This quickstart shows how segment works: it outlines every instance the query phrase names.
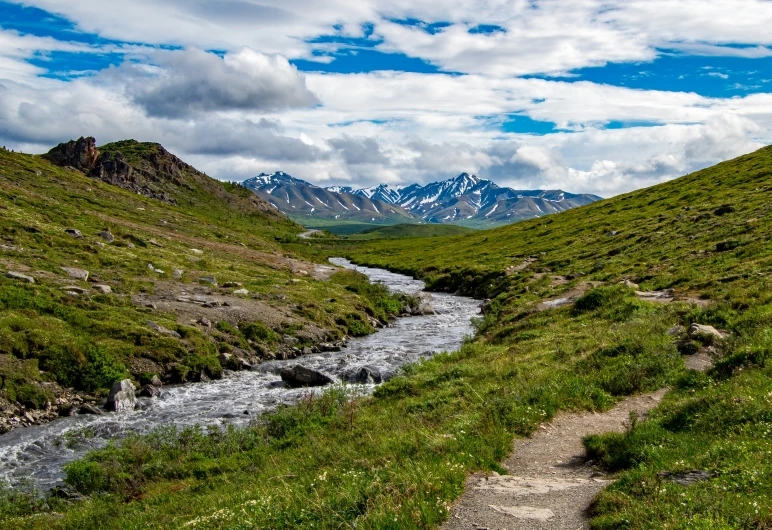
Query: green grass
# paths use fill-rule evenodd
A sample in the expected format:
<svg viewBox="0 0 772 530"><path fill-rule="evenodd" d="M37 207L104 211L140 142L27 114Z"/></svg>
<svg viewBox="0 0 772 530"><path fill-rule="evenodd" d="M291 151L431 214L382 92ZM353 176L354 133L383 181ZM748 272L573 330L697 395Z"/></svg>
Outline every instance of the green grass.
<svg viewBox="0 0 772 530"><path fill-rule="evenodd" d="M457 235L472 232L472 230L463 227L452 225L426 224L396 224L398 225L382 226L369 228L355 234L349 235L347 239L352 240L387 239L434 237L452 235Z"/></svg>
<svg viewBox="0 0 772 530"><path fill-rule="evenodd" d="M36 495L0 496L1 527L10 528L351 528L435 528L446 518L449 505L460 494L467 473L477 470L505 472L497 464L509 453L514 438L530 434L559 410L606 410L627 395L670 386L674 388L648 421L636 421L627 433L589 438L586 445L600 464L621 478L601 495L593 507L595 528L768 528L770 524L769 425L772 414L769 359L772 322L770 216L772 149L766 149L668 183L536 220L463 236L360 242L288 240L283 248L312 257L343 254L361 263L419 275L434 289L466 292L491 299L486 314L476 322L478 334L456 353L444 354L407 368L402 375L379 387L374 396L350 401L340 388L280 410L247 429L156 433L119 442L70 466L67 481L91 495L87 502L42 508ZM717 368L703 376L686 370L674 338L666 332L673 326L697 322L723 328L731 334L717 345ZM705 309L683 302L666 305L642 301L618 282L628 277L646 289L672 288L680 296L712 300ZM570 306L536 311L538 301L555 297L587 280L603 283ZM715 472L717 477L690 487L659 480L657 473L695 468ZM736 211L717 216L713 210L728 202Z"/></svg>

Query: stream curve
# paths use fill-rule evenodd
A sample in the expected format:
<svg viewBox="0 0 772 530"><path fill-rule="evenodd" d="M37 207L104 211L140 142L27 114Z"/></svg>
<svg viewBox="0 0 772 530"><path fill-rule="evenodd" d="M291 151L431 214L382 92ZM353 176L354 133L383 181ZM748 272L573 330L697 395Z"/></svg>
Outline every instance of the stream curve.
<svg viewBox="0 0 772 530"><path fill-rule="evenodd" d="M437 314L397 319L392 325L366 337L351 339L342 351L307 355L291 360L264 362L251 371L227 372L221 380L165 387L159 398L140 398L140 409L125 413L108 413L102 416L82 415L58 419L43 425L16 429L0 436L0 479L15 484L31 481L37 488L46 489L62 483L64 465L84 455L89 449L103 447L109 440L121 437L130 432L146 432L158 427L172 425L186 427L198 424L202 426L247 425L254 417L279 405L292 403L311 389L286 387L278 374L281 368L297 364L326 373L334 380L344 380L345 374L364 366L374 368L387 378L398 372L401 367L440 352L458 350L466 336L472 333L471 319L479 314L480 301L443 293L423 293L424 283L409 277L378 269L357 266L342 258L331 258L333 264L363 272L373 282L381 282L394 291L428 297ZM362 393L372 392L374 384L358 385Z"/></svg>

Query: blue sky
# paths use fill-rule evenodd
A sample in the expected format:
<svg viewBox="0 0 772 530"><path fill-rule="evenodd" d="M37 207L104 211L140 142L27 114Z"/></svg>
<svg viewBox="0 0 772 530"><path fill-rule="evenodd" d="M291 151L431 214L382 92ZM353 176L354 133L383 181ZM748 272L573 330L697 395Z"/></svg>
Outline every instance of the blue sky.
<svg viewBox="0 0 772 530"><path fill-rule="evenodd" d="M598 1L569 4L555 0L470 3L452 0L440 6L424 0L342 2L223 0L114 0L108 7L94 0L0 2L0 142L23 150L44 151L54 143L84 134L95 135L100 143L130 136L163 143L217 177L231 179L279 169L319 184L369 185L378 182L424 182L468 170L516 187L554 187L608 195L666 180L769 143L772 135L772 70L771 3L760 0L666 2L662 0Z"/></svg>

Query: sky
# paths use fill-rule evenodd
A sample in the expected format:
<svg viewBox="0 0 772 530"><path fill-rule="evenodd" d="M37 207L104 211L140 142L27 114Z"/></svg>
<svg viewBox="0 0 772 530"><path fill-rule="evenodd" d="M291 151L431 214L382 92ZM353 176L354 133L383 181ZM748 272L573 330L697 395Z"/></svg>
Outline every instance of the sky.
<svg viewBox="0 0 772 530"><path fill-rule="evenodd" d="M0 145L40 154L58 143L82 136L96 136L98 145L126 138L157 142L212 177L240 181L262 172L281 171L322 186L426 183L469 172L518 189L556 189L609 196L659 183L772 144L772 2L766 0L356 0L35 0L0 2Z"/></svg>

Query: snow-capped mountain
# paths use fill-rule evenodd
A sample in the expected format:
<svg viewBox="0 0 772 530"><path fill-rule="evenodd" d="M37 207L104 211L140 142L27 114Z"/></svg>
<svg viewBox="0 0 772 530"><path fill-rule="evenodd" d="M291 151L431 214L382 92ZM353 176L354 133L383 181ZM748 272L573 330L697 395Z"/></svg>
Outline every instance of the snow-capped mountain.
<svg viewBox="0 0 772 530"><path fill-rule="evenodd" d="M384 184L370 188L356 189L349 187L336 187L342 193L376 198L382 201L401 206L405 210L419 216L424 222L443 223L459 223L483 225L498 225L557 212L590 203L600 199L598 196L587 194L573 194L558 190L517 190L501 187L491 181L467 173L463 173L454 178L425 185L395 186Z"/></svg>
<svg viewBox="0 0 772 530"><path fill-rule="evenodd" d="M273 206L292 218L301 221L305 218L354 221L381 224L421 222L420 218L406 211L398 205L380 200L376 197L372 198L363 193L357 194L350 188L342 187L322 188L279 171L271 174L264 173L246 180L241 183Z"/></svg>

